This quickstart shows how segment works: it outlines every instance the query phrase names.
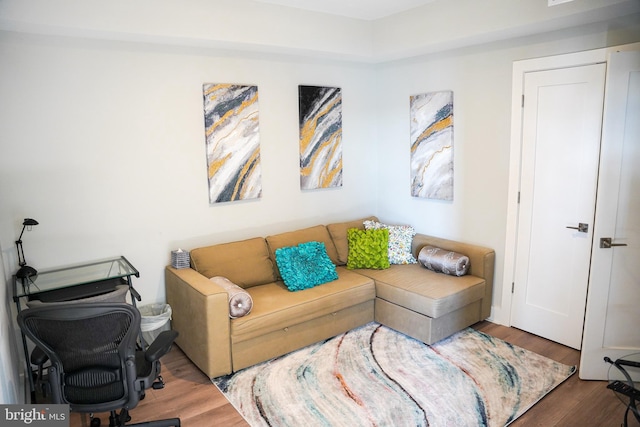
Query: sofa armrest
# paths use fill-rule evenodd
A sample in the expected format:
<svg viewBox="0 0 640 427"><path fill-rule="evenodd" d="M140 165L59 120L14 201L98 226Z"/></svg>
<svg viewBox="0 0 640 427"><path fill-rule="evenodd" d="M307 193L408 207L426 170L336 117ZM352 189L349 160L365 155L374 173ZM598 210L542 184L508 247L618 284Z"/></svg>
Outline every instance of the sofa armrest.
<svg viewBox="0 0 640 427"><path fill-rule="evenodd" d="M468 274L485 279L486 284L485 289L485 294L483 298L481 318L485 319L491 316L492 295L494 279L495 257L495 253L493 249L467 243L430 236L422 234L418 234L413 238L412 250L417 259L420 251L425 245L429 245L460 253L469 257L470 262L470 266Z"/></svg>
<svg viewBox="0 0 640 427"><path fill-rule="evenodd" d="M228 295L225 290L191 268L177 269L167 266L165 270L165 281L167 302L172 308L172 328L180 333L175 342L193 362L206 374L211 378L232 373L229 308Z"/></svg>

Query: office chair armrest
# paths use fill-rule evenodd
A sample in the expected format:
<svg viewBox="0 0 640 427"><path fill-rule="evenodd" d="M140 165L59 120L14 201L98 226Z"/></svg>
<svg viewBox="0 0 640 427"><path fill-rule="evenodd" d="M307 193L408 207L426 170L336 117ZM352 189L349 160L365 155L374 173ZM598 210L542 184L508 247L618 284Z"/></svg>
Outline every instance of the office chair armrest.
<svg viewBox="0 0 640 427"><path fill-rule="evenodd" d="M34 365L38 366L42 366L48 359L48 357L42 349L38 347L35 347L32 352L30 356L30 362Z"/></svg>
<svg viewBox="0 0 640 427"><path fill-rule="evenodd" d="M174 341L178 335L177 331L170 330L161 332L151 344L145 352L145 359L150 362L153 362L159 359L169 351Z"/></svg>

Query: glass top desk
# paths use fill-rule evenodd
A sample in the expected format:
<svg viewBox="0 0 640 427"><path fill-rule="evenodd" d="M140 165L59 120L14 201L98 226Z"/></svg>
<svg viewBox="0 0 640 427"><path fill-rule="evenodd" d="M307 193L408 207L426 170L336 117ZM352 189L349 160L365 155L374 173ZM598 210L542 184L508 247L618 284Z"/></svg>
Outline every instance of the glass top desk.
<svg viewBox="0 0 640 427"><path fill-rule="evenodd" d="M36 276L21 278L13 276L14 292L14 299L20 311L20 299L26 296L29 300L36 299L46 302L75 300L101 294L114 289L119 284L128 284L132 294L132 303L136 300L140 301L140 296L132 287L131 276L139 277L139 272L124 256L113 258L39 272Z"/></svg>
<svg viewBox="0 0 640 427"><path fill-rule="evenodd" d="M124 256L38 272L35 276L20 278L13 276L13 299L19 313L21 309L21 299L34 300L39 300L43 302L60 302L80 299L102 294L113 290L119 285L124 284L128 285L131 296L132 305L136 306L135 301L140 301L141 297L132 285L132 276L139 277L139 272ZM28 372L31 370L29 355L25 334L21 331L23 346ZM35 391L33 375L29 375L29 380L32 402L35 402Z"/></svg>

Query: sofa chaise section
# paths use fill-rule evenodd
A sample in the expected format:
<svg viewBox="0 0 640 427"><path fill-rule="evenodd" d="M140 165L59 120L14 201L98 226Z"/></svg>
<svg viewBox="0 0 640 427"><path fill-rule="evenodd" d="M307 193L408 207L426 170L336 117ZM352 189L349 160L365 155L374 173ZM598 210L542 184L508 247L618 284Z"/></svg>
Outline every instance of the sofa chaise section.
<svg viewBox="0 0 640 427"><path fill-rule="evenodd" d="M374 279L376 284L375 321L397 330L426 343L431 344L490 316L495 255L492 249L460 242L419 234L414 237L412 250L417 259L420 251L426 245L433 246L467 255L470 261L468 274L460 277L447 275L428 270L418 264L402 265L393 265L387 270L355 270Z"/></svg>

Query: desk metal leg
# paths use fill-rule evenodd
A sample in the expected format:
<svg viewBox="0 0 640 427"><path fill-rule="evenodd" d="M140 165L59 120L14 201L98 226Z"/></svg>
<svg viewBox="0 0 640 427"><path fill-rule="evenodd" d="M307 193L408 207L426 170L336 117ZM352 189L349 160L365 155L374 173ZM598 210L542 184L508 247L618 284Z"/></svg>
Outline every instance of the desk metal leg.
<svg viewBox="0 0 640 427"><path fill-rule="evenodd" d="M141 302L141 297L139 293L135 289L132 284L132 280L130 276L127 276L126 279L130 291L132 303L133 306L136 307L136 300ZM144 351L148 347L149 343L146 343L143 337L142 332L141 325L138 333L139 338L141 347Z"/></svg>
<svg viewBox="0 0 640 427"><path fill-rule="evenodd" d="M21 330L21 335L23 346L24 356L25 354L26 374L28 375L31 400L30 404L31 403L36 403L36 398L35 385L33 376L33 372L29 356L28 348L25 335Z"/></svg>

